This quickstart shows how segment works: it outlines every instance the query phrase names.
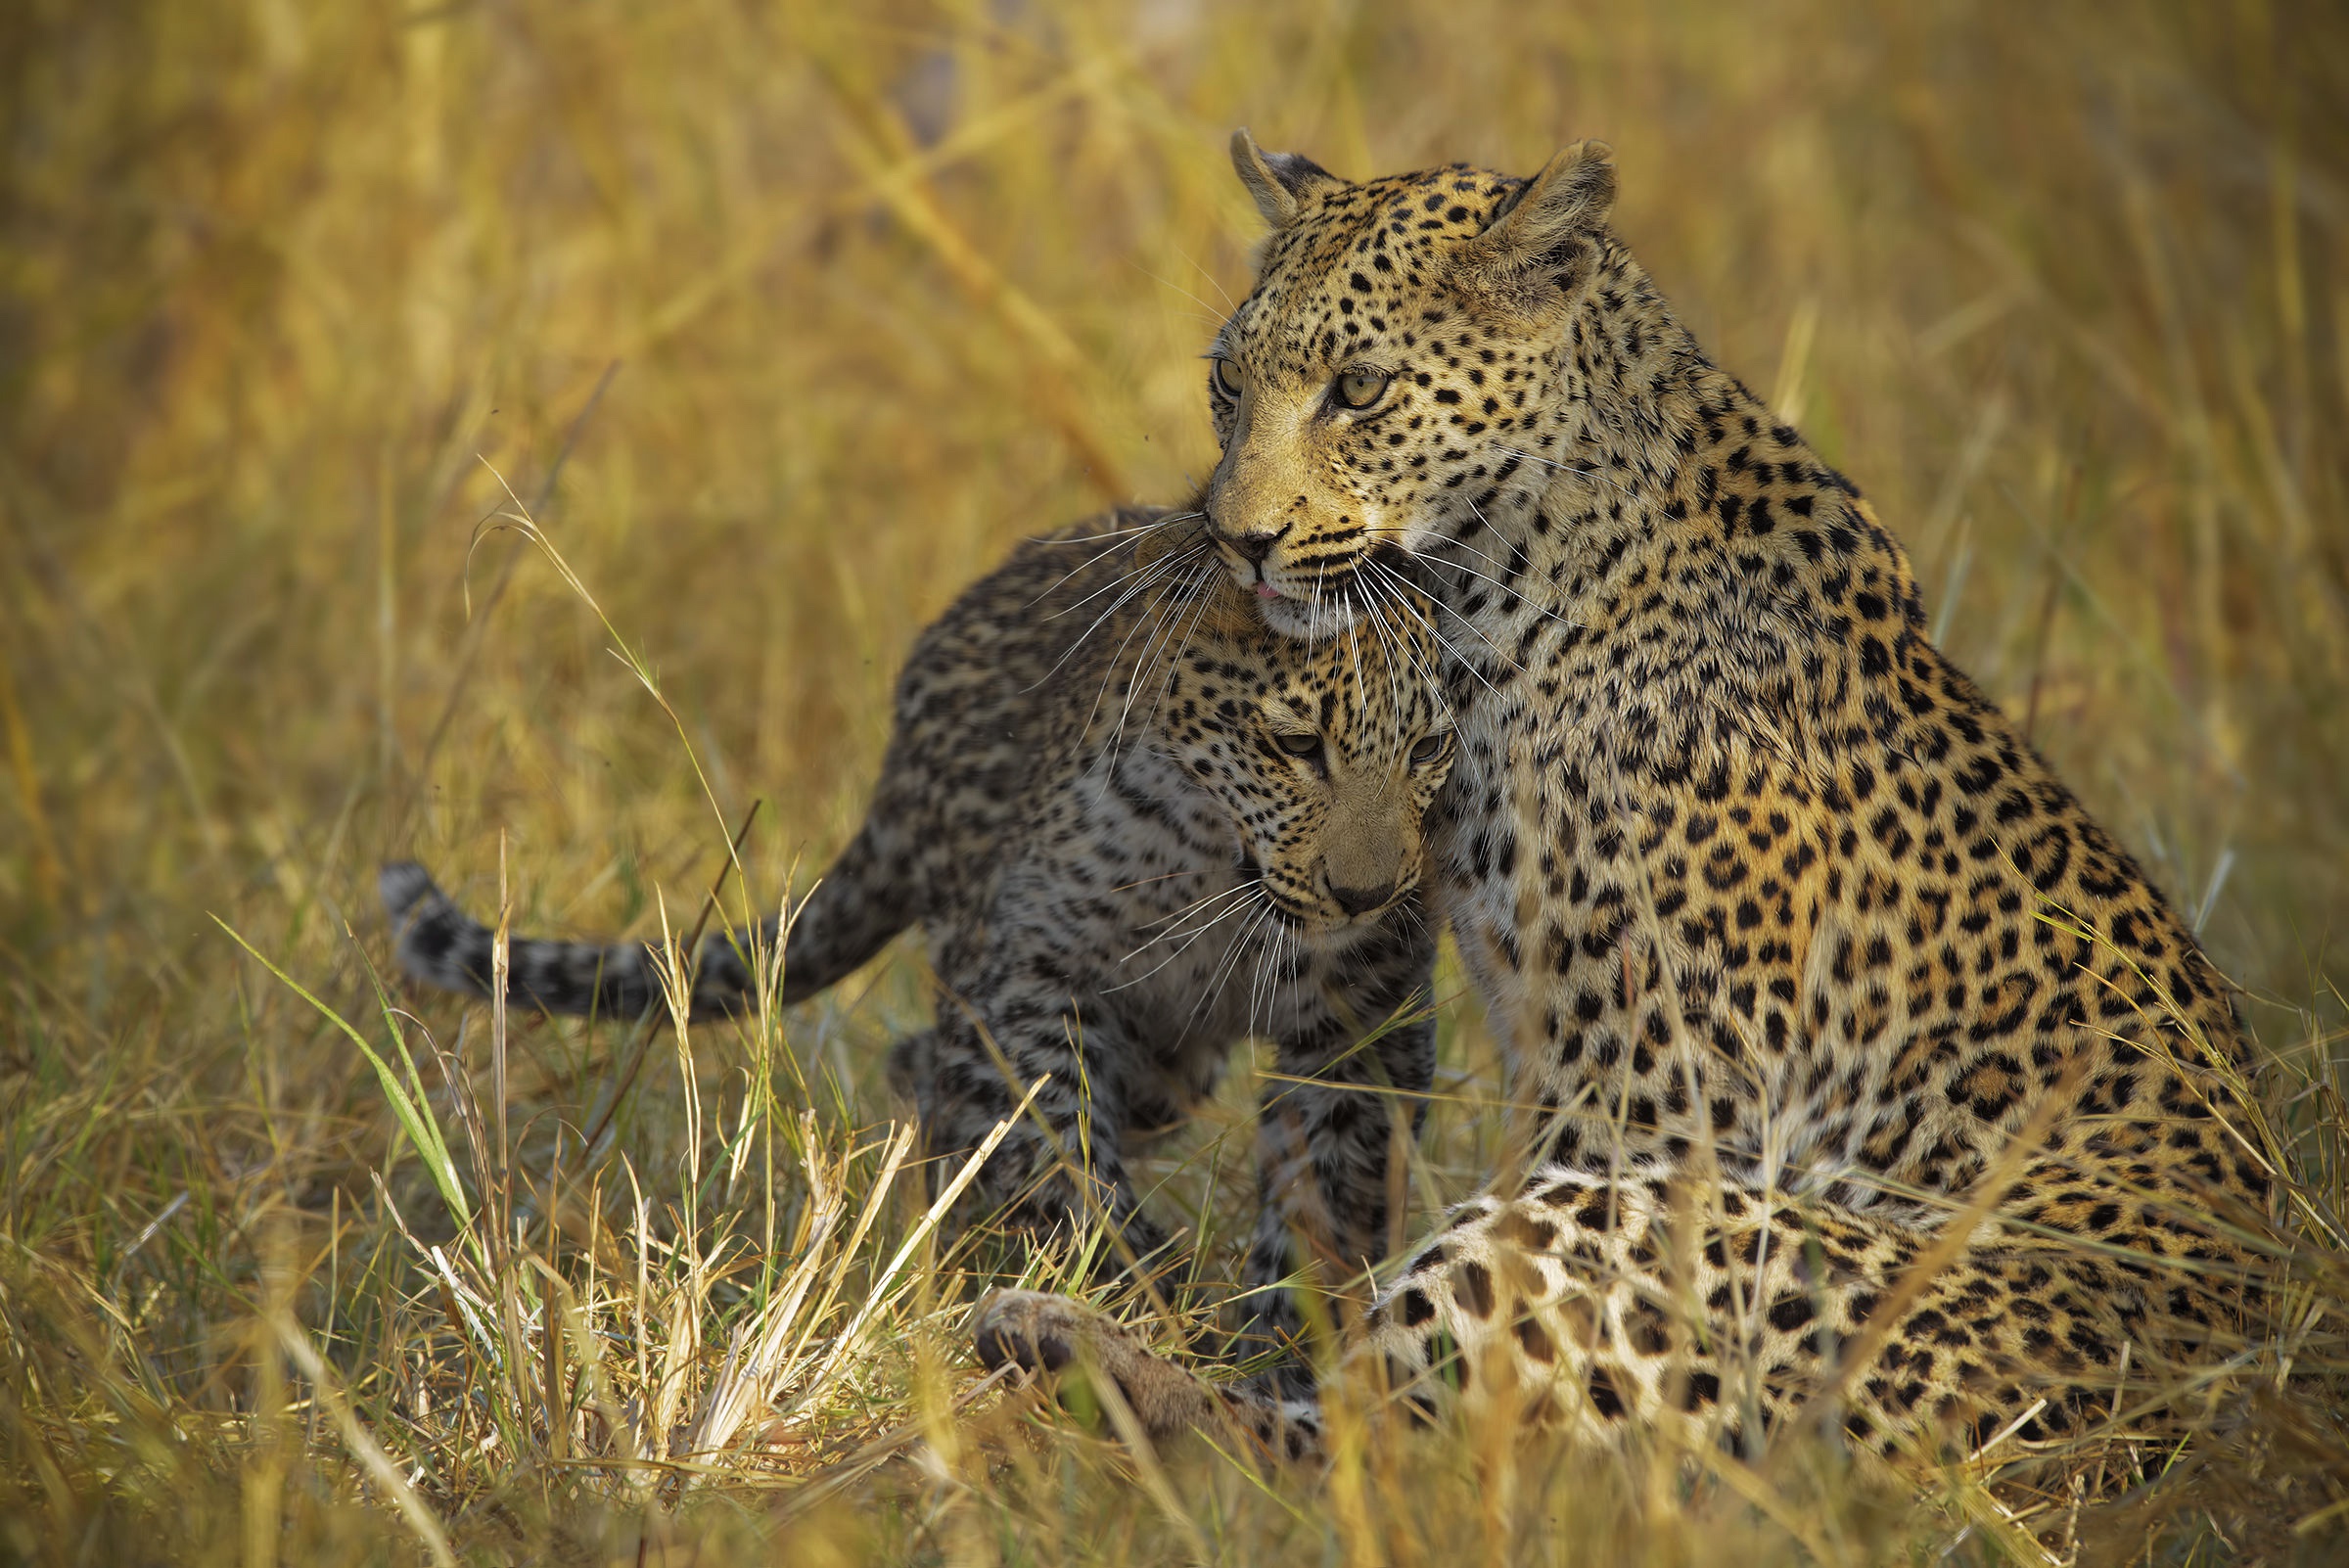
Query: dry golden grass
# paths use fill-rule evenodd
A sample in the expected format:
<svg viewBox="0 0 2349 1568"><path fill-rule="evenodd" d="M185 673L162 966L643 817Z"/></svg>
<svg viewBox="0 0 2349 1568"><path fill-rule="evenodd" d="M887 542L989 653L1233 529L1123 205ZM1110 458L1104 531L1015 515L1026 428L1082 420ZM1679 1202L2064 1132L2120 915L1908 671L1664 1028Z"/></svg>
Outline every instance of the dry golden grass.
<svg viewBox="0 0 2349 1568"><path fill-rule="evenodd" d="M2200 924L2274 1063L2258 1091L2300 1171L2285 1336L2212 1387L2203 1442L2128 1461L2163 1478L2118 1507L2028 1521L2085 1561L2335 1560L2349 1535L2342 1326L2349 1300L2338 941L2349 901L2349 26L2333 6L1302 4L560 5L525 0L375 6L19 2L0 24L0 1557L45 1561L606 1560L1842 1562L2037 1560L1972 1474L1894 1497L1797 1444L1760 1468L1519 1452L1495 1432L1348 1438L1332 1476L1261 1479L1210 1453L1137 1453L975 1377L961 1348L973 1255L931 1234L877 1072L882 1042L922 1006L910 954L801 1013L689 1038L493 1020L440 998L394 1023L376 1002L375 863L411 853L523 928L683 930L750 802L765 800L725 908L766 907L847 836L879 755L894 667L914 631L1014 536L1118 499L1173 497L1213 460L1194 355L1245 277L1256 222L1220 151L1235 123L1353 174L1458 158L1526 171L1577 134L1613 140L1626 180L1619 223L1707 343L1852 471L1913 550L1938 630ZM1475 1184L1501 1128L1472 1003L1449 1003L1446 1085L1412 1176L1422 1216ZM1212 1278L1245 1196L1244 1082L1158 1168L1206 1229ZM485 519L512 506L507 480L577 576Z"/></svg>

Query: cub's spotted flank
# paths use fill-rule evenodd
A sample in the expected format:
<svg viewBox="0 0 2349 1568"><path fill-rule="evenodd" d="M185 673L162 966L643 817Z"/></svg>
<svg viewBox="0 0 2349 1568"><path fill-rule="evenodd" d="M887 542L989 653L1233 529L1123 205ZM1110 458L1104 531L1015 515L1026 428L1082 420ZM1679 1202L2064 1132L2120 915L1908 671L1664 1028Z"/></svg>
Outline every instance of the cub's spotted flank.
<svg viewBox="0 0 2349 1568"><path fill-rule="evenodd" d="M1267 1286L1299 1267L1302 1236L1334 1281L1384 1252L1393 1095L1429 1086L1434 1036L1426 1019L1377 1029L1428 989L1436 939L1422 908L1423 819L1452 761L1451 724L1421 605L1318 645L1270 635L1215 559L1196 513L1128 512L1021 546L922 635L898 685L894 732L865 824L799 912L784 948L782 1001L797 1001L835 984L909 924L923 926L938 980L937 1025L893 1051L893 1076L914 1098L929 1149L944 1155L973 1147L1041 1074L1052 1080L981 1176L985 1197L1030 1227L1106 1215L1138 1258L1159 1250L1165 1233L1142 1213L1123 1156L1135 1137L1175 1125L1211 1089L1235 1039L1269 1037L1283 1080L1267 1089L1258 1133L1263 1206L1246 1270L1250 1285ZM552 1012L634 1015L656 999L654 957L644 946L513 941L510 995ZM411 865L390 866L382 882L408 973L446 988L485 992L492 940ZM744 1005L752 980L745 954L772 944L772 924L709 942L692 984L696 1017ZM1290 1326L1284 1299L1258 1295L1266 1332Z"/></svg>
<svg viewBox="0 0 2349 1568"><path fill-rule="evenodd" d="M1865 1453L1922 1460L1999 1438L2005 1455L2110 1421L2159 1425L2147 1395L2241 1349L2259 1305L2246 1236L2264 1222L2274 1177L2258 1141L2229 1125L2222 1076L2247 1061L2228 989L2176 912L1986 696L1933 645L1908 559L1855 486L1695 344L1608 223L1616 177L1605 147L1580 143L1528 181L1460 165L1351 183L1301 158L1265 155L1242 133L1233 158L1270 227L1257 284L1217 339L1209 393L1222 451L1204 501L1226 564L1283 630L1391 615L1417 583L1438 601L1461 753L1439 807L1434 887L1514 1067L1514 1098L1546 1107L1489 1188L1404 1265L1370 1314L1358 1353L1405 1383L1599 1437L1632 1422L1753 1446L1805 1411L1833 1415ZM1006 1294L980 1318L986 1359L1062 1357L1087 1339L1165 1427L1221 1409L1301 1450L1314 1441L1311 1410L1214 1397L1065 1301Z"/></svg>

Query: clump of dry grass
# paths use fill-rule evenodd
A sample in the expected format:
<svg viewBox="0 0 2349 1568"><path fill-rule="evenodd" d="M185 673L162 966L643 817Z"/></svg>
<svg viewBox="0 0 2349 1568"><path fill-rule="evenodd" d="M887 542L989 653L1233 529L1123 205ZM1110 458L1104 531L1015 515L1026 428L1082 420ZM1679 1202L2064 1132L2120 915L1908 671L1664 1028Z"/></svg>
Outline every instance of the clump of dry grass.
<svg viewBox="0 0 2349 1568"><path fill-rule="evenodd" d="M2324 1560L2349 1524L2340 1326L2349 1288L2336 930L2349 923L2349 460L2337 436L2349 411L2349 27L2326 6L1613 7L1091 5L794 8L74 6L32 0L0 27L0 1552L29 1560L985 1560L2033 1561L2032 1532L2086 1561ZM845 838L884 737L887 687L911 633L1013 536L1116 499L1169 497L1213 460L1192 356L1245 277L1254 222L1217 149L1238 122L1350 174L1458 158L1526 169L1576 134L1611 138L1626 169L1621 224L1706 341L1862 481L1915 553L1940 636L2152 867L2245 987L2269 1067L2245 1091L2299 1181L2275 1257L2285 1326L2195 1406L2205 1442L2054 1464L2044 1504L1984 1490L1988 1460L1909 1498L1848 1474L1831 1449L1791 1442L1760 1466L1523 1451L1498 1431L1342 1432L1330 1478L1266 1477L1204 1450L1149 1453L973 1372L960 1326L986 1239L950 1241L878 1083L880 1043L919 1014L919 964L899 959L809 1010L680 1033L494 1018L376 991L375 861L416 853L528 929L684 931L754 799L766 800L720 907L746 917ZM1474 1186L1503 1135L1491 1044L1449 977L1443 1084L1410 1175L1419 1215ZM1244 1200L1246 1073L1158 1168L1205 1242L1167 1339L1203 1329ZM2061 1478L2093 1459L2149 1479L2130 1499L2075 1510ZM527 509L571 572L478 519ZM1039 1284L1082 1276L1068 1254L1024 1265Z"/></svg>

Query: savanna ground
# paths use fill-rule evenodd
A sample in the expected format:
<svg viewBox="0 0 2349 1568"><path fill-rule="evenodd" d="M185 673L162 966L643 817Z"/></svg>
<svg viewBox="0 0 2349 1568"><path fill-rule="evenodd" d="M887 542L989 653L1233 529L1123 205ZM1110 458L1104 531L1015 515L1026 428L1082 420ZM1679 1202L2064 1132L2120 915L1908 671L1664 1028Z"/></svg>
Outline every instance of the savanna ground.
<svg viewBox="0 0 2349 1568"><path fill-rule="evenodd" d="M37 1562L594 1561L2046 1561L2311 1560L2349 1550L2342 938L2349 895L2349 25L2332 6L1221 4L572 5L20 2L0 24L0 1557ZM1126 498L1173 499L1214 460L1195 355L1245 278L1257 222L1221 153L1235 123L1355 174L1462 158L1526 172L1578 134L1613 140L1625 176L1618 222L1710 346L1854 473L1915 554L1936 629L2164 883L2244 992L2268 1067L2251 1089L2300 1179L2280 1213L2279 1337L2192 1391L2198 1442L2070 1457L2149 1479L2118 1503L2073 1508L2061 1484L1992 1496L1993 1453L1904 1497L1866 1486L1818 1443L1737 1460L1522 1452L1497 1431L1342 1432L1330 1476L1260 1475L1210 1450L1128 1451L1106 1413L981 1382L962 1328L988 1250L935 1231L879 1064L924 1004L911 946L813 1006L689 1035L497 1018L445 997L379 996L378 859L411 853L520 930L685 932L755 801L725 915L770 908L847 837L880 754L893 669L916 629L1014 536ZM1445 1077L1411 1174L1416 1220L1475 1186L1501 1130L1496 1063L1455 973L1446 974ZM1204 1236L1199 1280L1225 1277L1248 1198L1245 1061L1226 1096L1153 1168ZM496 523L527 509L547 548Z"/></svg>

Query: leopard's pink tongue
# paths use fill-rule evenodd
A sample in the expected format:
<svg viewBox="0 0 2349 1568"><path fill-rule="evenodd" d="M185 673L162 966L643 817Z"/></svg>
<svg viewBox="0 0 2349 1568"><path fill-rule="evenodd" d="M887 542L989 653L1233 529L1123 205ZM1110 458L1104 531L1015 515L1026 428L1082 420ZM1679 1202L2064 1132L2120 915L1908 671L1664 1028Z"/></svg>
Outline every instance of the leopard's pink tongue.
<svg viewBox="0 0 2349 1568"><path fill-rule="evenodd" d="M1278 590L1267 582L1261 582L1255 588L1256 596L1265 599L1277 599L1281 596Z"/></svg>

